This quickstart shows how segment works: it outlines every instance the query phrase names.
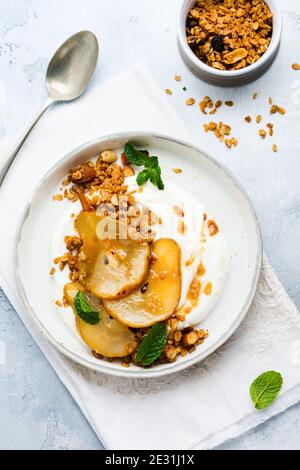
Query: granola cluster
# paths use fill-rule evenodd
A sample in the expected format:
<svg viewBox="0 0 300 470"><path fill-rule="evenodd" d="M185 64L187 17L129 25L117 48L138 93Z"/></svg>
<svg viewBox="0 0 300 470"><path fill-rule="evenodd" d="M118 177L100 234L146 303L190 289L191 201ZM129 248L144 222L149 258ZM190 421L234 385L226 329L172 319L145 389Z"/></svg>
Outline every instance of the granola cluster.
<svg viewBox="0 0 300 470"><path fill-rule="evenodd" d="M272 14L266 3L262 0L198 0L188 13L186 24L186 30L187 42L198 58L208 65L220 70L239 70L256 62L266 51L270 43L272 34Z"/></svg>
<svg viewBox="0 0 300 470"><path fill-rule="evenodd" d="M203 124L204 131L207 132L212 132L215 136L215 137L219 139L220 142L224 142L227 147L229 148L236 147L238 143L238 140L234 137L229 137L231 133L231 127L221 121L217 123L212 121L207 124Z"/></svg>
<svg viewBox="0 0 300 470"><path fill-rule="evenodd" d="M203 329L196 330L192 325L182 330L178 329L178 321L175 314L166 321L168 328L168 337L166 346L160 358L156 361L154 365L162 364L170 362L175 362L179 356L183 357L195 350L197 346L203 343L208 336L208 331ZM149 328L135 330L136 341L140 344L149 331ZM130 363L136 364L135 358L136 352L133 353L123 358L121 364L124 367L129 367ZM107 358L93 351L94 356L100 359L104 359L112 362L117 359L111 358Z"/></svg>

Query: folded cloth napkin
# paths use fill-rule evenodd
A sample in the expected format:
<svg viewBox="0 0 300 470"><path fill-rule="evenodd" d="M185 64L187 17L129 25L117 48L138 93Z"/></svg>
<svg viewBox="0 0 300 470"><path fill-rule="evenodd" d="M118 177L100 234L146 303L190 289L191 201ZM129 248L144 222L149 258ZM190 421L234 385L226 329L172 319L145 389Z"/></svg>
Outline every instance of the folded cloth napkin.
<svg viewBox="0 0 300 470"><path fill-rule="evenodd" d="M188 369L169 376L153 379L129 379L112 377L85 369L60 354L41 336L19 298L13 270L13 241L18 218L35 185L46 171L67 152L86 141L108 133L124 130L151 130L191 140L183 124L171 108L148 72L138 66L102 86L92 88L77 102L59 106L51 110L42 119L22 149L18 158L7 177L0 191L0 217L6 224L1 224L0 239L0 284L34 338L65 385L73 396L105 447L110 449L203 449L215 446L232 437L237 436L300 400L299 352L300 316L275 275L268 261L264 259L262 274L255 300L244 322L226 344L203 362ZM279 370L284 377L284 384L279 397L267 410L258 412L254 408L249 396L249 386L252 380L262 372L271 369Z"/></svg>

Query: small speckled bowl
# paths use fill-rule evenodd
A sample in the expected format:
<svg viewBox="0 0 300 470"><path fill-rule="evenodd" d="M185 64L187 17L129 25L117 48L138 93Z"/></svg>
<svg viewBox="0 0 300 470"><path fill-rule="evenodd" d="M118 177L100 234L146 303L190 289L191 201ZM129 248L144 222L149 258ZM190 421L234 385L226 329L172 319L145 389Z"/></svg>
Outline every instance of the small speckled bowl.
<svg viewBox="0 0 300 470"><path fill-rule="evenodd" d="M273 15L273 29L271 42L267 50L257 62L242 69L233 71L226 71L215 69L207 65L199 59L197 57L187 43L186 36L186 21L187 15L191 7L195 4L195 0L184 0L179 8L177 25L178 33L178 44L181 55L185 63L195 75L211 84L221 86L239 86L252 81L258 78L267 71L276 57L280 44L282 25L282 15L277 0L265 0Z"/></svg>

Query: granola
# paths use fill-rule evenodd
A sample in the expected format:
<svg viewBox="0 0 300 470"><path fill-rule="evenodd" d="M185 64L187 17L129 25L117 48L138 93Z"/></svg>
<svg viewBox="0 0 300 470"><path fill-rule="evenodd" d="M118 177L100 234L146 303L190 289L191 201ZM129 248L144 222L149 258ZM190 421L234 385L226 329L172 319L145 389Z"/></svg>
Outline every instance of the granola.
<svg viewBox="0 0 300 470"><path fill-rule="evenodd" d="M256 62L266 51L270 43L272 34L272 14L269 8L263 0L254 0L250 2L246 0L198 0L188 13L186 23L186 35L188 44L199 59L208 65L220 70L239 70Z"/></svg>
<svg viewBox="0 0 300 470"><path fill-rule="evenodd" d="M235 137L227 138L227 139L224 137L230 136L231 132L231 128L229 125L225 124L221 121L218 123L212 121L207 124L203 124L204 131L207 132L213 132L213 133L217 139L218 138L220 142L224 142L227 147L229 148L236 147L238 143L237 139Z"/></svg>

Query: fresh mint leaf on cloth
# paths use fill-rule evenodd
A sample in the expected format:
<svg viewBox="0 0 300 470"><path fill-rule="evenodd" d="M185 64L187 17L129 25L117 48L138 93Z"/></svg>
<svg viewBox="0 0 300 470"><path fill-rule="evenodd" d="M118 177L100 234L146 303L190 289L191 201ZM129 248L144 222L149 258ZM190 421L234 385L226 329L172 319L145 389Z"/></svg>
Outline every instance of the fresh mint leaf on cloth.
<svg viewBox="0 0 300 470"><path fill-rule="evenodd" d="M159 164L158 157L154 156L149 157L143 152L137 149L129 142L125 146L125 153L126 157L130 163L136 166L144 166L144 168L137 176L136 180L138 185L141 186L145 184L149 180L155 186L160 190L164 190L164 184L161 177L161 169Z"/></svg>
<svg viewBox="0 0 300 470"><path fill-rule="evenodd" d="M98 323L99 323L100 319L99 312L95 311L90 305L86 297L86 295L83 291L79 291L75 296L74 301L74 307L79 317L84 321L89 324L94 325Z"/></svg>
<svg viewBox="0 0 300 470"><path fill-rule="evenodd" d="M259 410L267 407L274 401L278 394L281 388L283 381L282 377L280 373L275 371L267 371L256 378L252 383L250 387L250 393L252 400L255 404L255 408Z"/></svg>
<svg viewBox="0 0 300 470"><path fill-rule="evenodd" d="M167 327L166 323L161 322L155 324L151 327L149 332L143 339L137 351L136 356L136 362L145 367L151 365L154 361L160 357L166 345L168 336Z"/></svg>

